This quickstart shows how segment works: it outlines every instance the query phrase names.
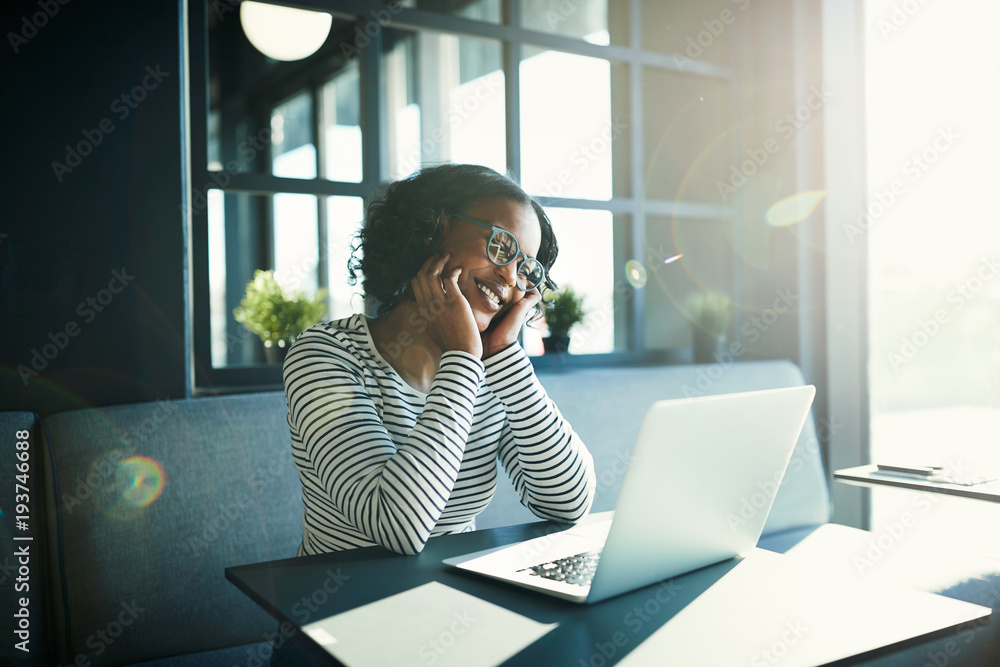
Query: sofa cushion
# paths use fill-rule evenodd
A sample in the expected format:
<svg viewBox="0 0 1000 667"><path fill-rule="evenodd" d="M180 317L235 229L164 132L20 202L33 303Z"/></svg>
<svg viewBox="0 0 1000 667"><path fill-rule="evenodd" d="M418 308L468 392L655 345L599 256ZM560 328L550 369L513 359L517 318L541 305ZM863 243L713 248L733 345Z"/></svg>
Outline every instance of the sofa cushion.
<svg viewBox="0 0 1000 667"><path fill-rule="evenodd" d="M578 368L538 371L538 377L549 395L594 456L597 479L597 492L592 512L614 509L628 460L646 410L656 400L805 385L800 369L789 361L761 361L728 364L657 366L617 368ZM765 525L764 534L824 523L830 516L829 494L814 419L810 411ZM486 528L530 521L534 518L519 502L510 485L502 480L492 503L476 520L477 527ZM761 480L762 491L773 494L767 480Z"/></svg>
<svg viewBox="0 0 1000 667"><path fill-rule="evenodd" d="M224 567L294 556L301 538L301 489L293 466L283 393L271 393L158 402L65 412L44 419L52 439L54 487L46 501L59 519L50 523L61 552L62 572L57 603L58 649L66 665L83 656L93 664L121 664L260 641L273 631L274 620L224 578Z"/></svg>
<svg viewBox="0 0 1000 667"><path fill-rule="evenodd" d="M46 633L44 571L46 559L41 498L42 483L43 444L36 414L27 412L0 412L0 430L5 446L0 449L0 554L0 632L4 639L0 649L0 663L21 666L48 664L48 637ZM26 505L27 514L19 513L18 502ZM27 632L18 637L14 631ZM15 497L27 493L27 499ZM22 608L21 601L28 604Z"/></svg>

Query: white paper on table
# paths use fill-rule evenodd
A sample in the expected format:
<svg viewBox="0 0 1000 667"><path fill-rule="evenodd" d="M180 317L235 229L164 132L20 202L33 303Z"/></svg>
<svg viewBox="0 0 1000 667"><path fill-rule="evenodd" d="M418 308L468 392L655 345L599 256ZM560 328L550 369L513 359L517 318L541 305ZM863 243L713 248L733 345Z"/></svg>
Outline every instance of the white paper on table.
<svg viewBox="0 0 1000 667"><path fill-rule="evenodd" d="M436 667L484 667L505 661L556 628L559 624L543 624L438 582L430 582L415 588L304 626L302 630L348 667L392 665L415 667L432 664Z"/></svg>
<svg viewBox="0 0 1000 667"><path fill-rule="evenodd" d="M977 618L985 608L954 599L902 587L855 583L839 578L826 576L822 568L812 568L787 556L756 548L740 563L658 629L618 663L620 667L640 667L677 664L692 667L715 667L719 665L748 665L754 667L809 667L833 662L938 630L944 620L956 624Z"/></svg>

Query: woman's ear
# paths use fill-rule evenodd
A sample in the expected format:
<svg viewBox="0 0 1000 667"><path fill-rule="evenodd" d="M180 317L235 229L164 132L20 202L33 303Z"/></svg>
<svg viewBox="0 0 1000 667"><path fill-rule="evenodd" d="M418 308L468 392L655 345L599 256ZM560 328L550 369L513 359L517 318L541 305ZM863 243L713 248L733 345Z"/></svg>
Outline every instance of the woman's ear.
<svg viewBox="0 0 1000 667"><path fill-rule="evenodd" d="M434 252L439 252L441 248L445 245L450 230L453 223L449 215L442 214L437 224L428 239L427 244Z"/></svg>
<svg viewBox="0 0 1000 667"><path fill-rule="evenodd" d="M428 246L437 245L441 245L446 235L450 224L448 215L441 214L433 228L423 241L424 245ZM436 236L439 241L437 244L433 244Z"/></svg>

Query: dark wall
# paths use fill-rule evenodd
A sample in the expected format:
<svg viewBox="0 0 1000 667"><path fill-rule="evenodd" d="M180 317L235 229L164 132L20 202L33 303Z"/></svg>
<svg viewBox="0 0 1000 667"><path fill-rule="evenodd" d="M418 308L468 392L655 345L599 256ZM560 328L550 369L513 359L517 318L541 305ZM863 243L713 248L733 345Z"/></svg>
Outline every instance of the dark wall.
<svg viewBox="0 0 1000 667"><path fill-rule="evenodd" d="M65 409L185 396L184 239L181 210L182 162L179 2L67 1L4 2L2 25L3 126L5 133L4 202L0 224L0 410L23 409L47 414Z"/></svg>

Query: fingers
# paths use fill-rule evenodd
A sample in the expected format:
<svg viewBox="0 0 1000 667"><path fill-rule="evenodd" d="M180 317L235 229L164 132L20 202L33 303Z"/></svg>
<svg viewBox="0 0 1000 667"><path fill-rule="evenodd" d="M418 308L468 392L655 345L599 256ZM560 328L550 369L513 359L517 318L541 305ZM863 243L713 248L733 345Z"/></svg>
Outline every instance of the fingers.
<svg viewBox="0 0 1000 667"><path fill-rule="evenodd" d="M420 305L425 305L435 298L443 296L443 288L441 274L444 267L450 257L450 252L439 255L431 255L424 263L411 282L415 299Z"/></svg>
<svg viewBox="0 0 1000 667"><path fill-rule="evenodd" d="M523 297L514 304L512 310L516 309L520 312L527 312L541 300L541 295L538 289L525 293Z"/></svg>
<svg viewBox="0 0 1000 667"><path fill-rule="evenodd" d="M532 322L543 316L542 310L537 308L542 299L540 290L535 289L524 299L527 303L523 317L525 322Z"/></svg>
<svg viewBox="0 0 1000 667"><path fill-rule="evenodd" d="M462 272L463 268L460 266L456 266L449 271L447 275L443 280L443 285L445 289L445 297L448 298L449 294L452 295L459 293L460 289L458 285L458 279Z"/></svg>
<svg viewBox="0 0 1000 667"><path fill-rule="evenodd" d="M431 265L431 270L428 272L432 275L440 275L451 254L449 251L441 254Z"/></svg>
<svg viewBox="0 0 1000 667"><path fill-rule="evenodd" d="M437 298L442 300L445 296L445 288L444 279L442 273L447 262L450 257L450 253L444 253L433 263L426 275L428 294L431 300Z"/></svg>

